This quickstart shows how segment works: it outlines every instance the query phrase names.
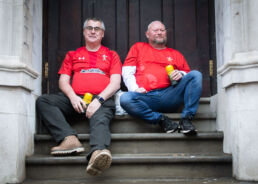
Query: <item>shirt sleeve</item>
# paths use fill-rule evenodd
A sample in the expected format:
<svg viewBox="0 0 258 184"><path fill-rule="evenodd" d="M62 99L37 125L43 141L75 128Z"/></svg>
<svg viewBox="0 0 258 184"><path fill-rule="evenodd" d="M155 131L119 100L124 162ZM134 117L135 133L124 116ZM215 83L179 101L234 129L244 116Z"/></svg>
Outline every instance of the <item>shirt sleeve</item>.
<svg viewBox="0 0 258 184"><path fill-rule="evenodd" d="M185 74L184 75L190 72L190 68L186 60L183 55L179 52L177 50L177 57L176 61L177 59L176 68L181 72L183 73L181 74Z"/></svg>
<svg viewBox="0 0 258 184"><path fill-rule="evenodd" d="M138 55L137 44L134 44L129 51L127 56L123 65L122 72L123 80L126 86L129 91L134 91L139 88L138 83L137 85L135 75L136 71L137 61Z"/></svg>
<svg viewBox="0 0 258 184"><path fill-rule="evenodd" d="M128 53L124 63L123 66L136 66L137 64L138 52L137 48L137 44L136 44L132 46Z"/></svg>
<svg viewBox="0 0 258 184"><path fill-rule="evenodd" d="M110 72L110 75L115 74L120 74L121 76L122 72L122 64L120 59L118 55L115 51L111 51L112 57Z"/></svg>
<svg viewBox="0 0 258 184"><path fill-rule="evenodd" d="M70 51L66 54L64 61L63 59L63 62L59 71L58 74L66 74L70 76L72 76L72 53L74 52Z"/></svg>
<svg viewBox="0 0 258 184"><path fill-rule="evenodd" d="M129 92L130 91L134 91L140 87L137 85L135 75L134 75L136 71L136 66L123 66L122 68L122 72L123 80Z"/></svg>

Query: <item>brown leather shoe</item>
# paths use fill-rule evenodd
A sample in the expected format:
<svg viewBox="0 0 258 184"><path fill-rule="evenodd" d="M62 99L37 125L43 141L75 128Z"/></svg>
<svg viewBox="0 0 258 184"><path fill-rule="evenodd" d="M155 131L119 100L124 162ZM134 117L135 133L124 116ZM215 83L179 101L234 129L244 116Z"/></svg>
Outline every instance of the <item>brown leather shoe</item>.
<svg viewBox="0 0 258 184"><path fill-rule="evenodd" d="M57 156L60 155L67 155L76 154L84 152L84 147L83 149L82 145L76 136L72 135L70 136L65 137L63 141L62 141L60 145L56 146L51 148L51 155Z"/></svg>
<svg viewBox="0 0 258 184"><path fill-rule="evenodd" d="M106 149L102 150L97 150L93 152L90 160L87 167L86 172L89 174L94 176L99 174L104 170L109 168L111 164L112 160L112 157L110 151Z"/></svg>

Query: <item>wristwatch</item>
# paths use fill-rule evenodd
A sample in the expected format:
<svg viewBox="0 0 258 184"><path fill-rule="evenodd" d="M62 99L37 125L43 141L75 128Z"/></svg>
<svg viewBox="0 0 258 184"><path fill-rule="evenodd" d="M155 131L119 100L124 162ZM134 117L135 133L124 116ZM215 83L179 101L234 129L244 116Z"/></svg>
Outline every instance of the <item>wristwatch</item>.
<svg viewBox="0 0 258 184"><path fill-rule="evenodd" d="M103 97L97 95L96 98L100 103L101 104L103 104L105 100L104 99Z"/></svg>

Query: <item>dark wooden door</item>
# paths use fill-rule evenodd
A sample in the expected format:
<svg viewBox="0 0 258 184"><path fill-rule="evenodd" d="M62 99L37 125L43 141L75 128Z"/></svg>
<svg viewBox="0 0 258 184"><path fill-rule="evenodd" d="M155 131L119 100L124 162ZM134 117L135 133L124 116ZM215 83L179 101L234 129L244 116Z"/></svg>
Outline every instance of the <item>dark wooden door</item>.
<svg viewBox="0 0 258 184"><path fill-rule="evenodd" d="M85 19L89 17L97 17L102 18L106 26L105 36L102 43L106 46L118 52L123 62L130 48L135 42L142 41L147 41L145 37L145 32L148 24L154 20L160 20L164 22L168 30L168 46L179 50L185 57L189 64L191 69L196 69L202 72L203 76L203 96L210 96L216 87L209 73L209 59L215 60L214 29L214 10L213 0L44 0L44 50L43 93L53 93L58 91L58 77L57 73L59 69L66 52L69 50L74 50L84 44L82 32L82 25Z"/></svg>

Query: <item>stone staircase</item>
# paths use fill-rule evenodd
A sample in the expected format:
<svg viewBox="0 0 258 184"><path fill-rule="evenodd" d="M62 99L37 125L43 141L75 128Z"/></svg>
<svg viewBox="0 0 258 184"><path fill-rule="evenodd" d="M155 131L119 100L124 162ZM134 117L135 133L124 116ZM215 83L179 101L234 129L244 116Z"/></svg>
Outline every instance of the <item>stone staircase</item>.
<svg viewBox="0 0 258 184"><path fill-rule="evenodd" d="M210 111L210 98L202 98L200 104L194 123L199 131L197 135L186 136L178 133L168 134L163 133L158 125L150 125L141 120L133 118L129 116L116 116L114 120L111 124L112 141L110 149L113 157L113 161L110 169L104 171L102 175L95 177L86 174L85 170L87 165L85 155L60 157L53 157L49 155L49 149L56 144L48 133L35 134L35 154L26 158L26 179L24 184L38 183L55 184L67 183L78 184L91 183L96 184L105 183L116 184L120 183L127 184L138 183L136 184L173 183L187 183L191 184L204 183L238 183L232 177L232 160L231 155L224 154L222 149L223 137L223 133L216 131L216 115ZM89 149L89 131L88 124L79 120L70 120L73 127L79 132L78 136L86 149L86 153ZM175 113L171 114L166 114L172 119L178 121L180 118L180 113ZM71 122L77 121L77 124Z"/></svg>

